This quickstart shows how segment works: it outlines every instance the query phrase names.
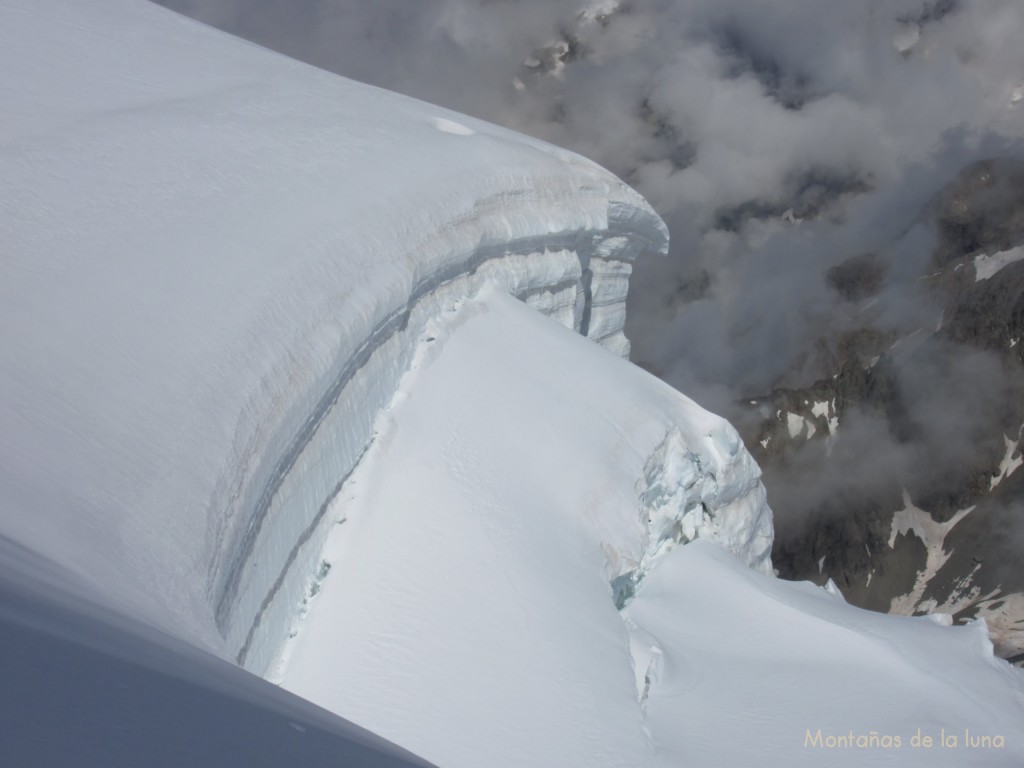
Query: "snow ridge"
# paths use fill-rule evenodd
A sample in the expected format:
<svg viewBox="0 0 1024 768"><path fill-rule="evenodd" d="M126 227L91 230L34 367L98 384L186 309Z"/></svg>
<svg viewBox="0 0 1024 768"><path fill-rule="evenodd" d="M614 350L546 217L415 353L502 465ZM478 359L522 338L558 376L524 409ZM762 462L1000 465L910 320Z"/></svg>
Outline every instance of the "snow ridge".
<svg viewBox="0 0 1024 768"><path fill-rule="evenodd" d="M0 498L9 515L4 535L61 563L115 606L259 671L265 667L316 562L325 507L372 440L375 415L389 401L430 318L489 282L621 355L629 349L621 330L630 262L639 252L666 250L666 226L634 190L585 158L477 120L325 73L136 0L11 0L0 9L0 65L7 75L0 89L12 122L0 149L0 196L6 253L0 291L0 338L7 360L0 374Z"/></svg>

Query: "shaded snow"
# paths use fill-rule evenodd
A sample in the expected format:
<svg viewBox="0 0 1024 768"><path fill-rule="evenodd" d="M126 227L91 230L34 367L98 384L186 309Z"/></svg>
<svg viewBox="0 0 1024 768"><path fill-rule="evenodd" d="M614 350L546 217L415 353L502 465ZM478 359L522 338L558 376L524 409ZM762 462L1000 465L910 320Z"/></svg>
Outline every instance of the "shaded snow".
<svg viewBox="0 0 1024 768"><path fill-rule="evenodd" d="M715 546L700 541L675 551L647 581L625 613L630 621L656 640L661 651L660 669L646 700L646 725L658 746L660 760L649 764L833 766L892 765L1014 765L1024 759L1024 677L993 655L983 622L964 627L943 627L926 618L893 617L861 610L810 584L779 581L748 571ZM1005 746L1002 750L915 749L909 741L918 729L937 738L941 729L1003 735ZM864 747L832 748L813 746L819 728L823 739L840 736L865 737ZM900 738L900 746L886 747L868 742L871 733Z"/></svg>
<svg viewBox="0 0 1024 768"><path fill-rule="evenodd" d="M76 743L142 747L138 765L184 754L225 765L224 725L243 723L260 734L237 752L285 764L327 764L356 755L379 765L418 764L416 759L225 664L230 658L446 767L587 768L737 764L821 765L805 733L972 727L1009 738L999 761L1021 763L1022 678L994 657L983 623L959 629L858 611L825 590L770 578L771 518L757 469L732 427L625 361L624 302L632 260L642 249L665 250L666 229L648 205L613 176L578 156L454 113L328 75L133 0L6 0L0 8L0 102L5 106L0 181L5 256L0 291L0 483L4 652L33 664L0 699L11 710L53 715L73 690L76 703L36 750L60 740L63 759L17 750L46 764L65 764ZM917 532L941 558L942 537L908 501L901 530ZM43 599L23 588L35 578L57 594L70 615L42 616ZM961 764L960 755L879 754L882 763ZM99 711L130 727L125 739L91 720ZM860 765L861 753L831 753L828 765ZM12 567L13 553L38 552L25 572ZM185 723L194 745L157 725ZM172 721L155 715L185 689ZM625 579L632 594L616 603L612 585ZM124 681L141 706L125 707Z"/></svg>
<svg viewBox="0 0 1024 768"><path fill-rule="evenodd" d="M437 325L379 427L378 439L332 511L335 521L322 556L334 565L277 667L283 686L448 768L460 766L628 766L651 749L644 735L626 629L615 607L610 582L623 573L638 572L639 590L679 542L695 537L719 541L760 571L770 569L771 521L758 471L732 428L639 369L559 327L500 293L488 289Z"/></svg>
<svg viewBox="0 0 1024 768"><path fill-rule="evenodd" d="M1024 258L1024 246L1015 248L990 255L982 254L975 257L974 263L976 273L975 282L989 279L1002 269L1011 264Z"/></svg>
<svg viewBox="0 0 1024 768"><path fill-rule="evenodd" d="M998 468L997 473L990 481L990 490L995 488L1001 482L1014 473L1024 462L1024 456L1019 449L1019 438L1015 441L1004 435L1005 453Z"/></svg>

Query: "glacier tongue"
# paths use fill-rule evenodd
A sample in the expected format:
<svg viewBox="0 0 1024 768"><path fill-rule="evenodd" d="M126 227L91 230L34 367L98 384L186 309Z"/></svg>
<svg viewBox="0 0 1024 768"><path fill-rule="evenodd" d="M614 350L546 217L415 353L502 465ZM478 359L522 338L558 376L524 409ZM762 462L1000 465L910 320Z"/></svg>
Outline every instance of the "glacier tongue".
<svg viewBox="0 0 1024 768"><path fill-rule="evenodd" d="M772 573L770 558L773 535L771 515L767 513L764 489L760 482L760 472L732 428L718 430L711 457L692 451L678 428L672 428L645 465L644 513L648 523L648 544L640 567L648 572L657 558L671 548L671 543L685 543L702 537L717 541L750 567L766 573Z"/></svg>

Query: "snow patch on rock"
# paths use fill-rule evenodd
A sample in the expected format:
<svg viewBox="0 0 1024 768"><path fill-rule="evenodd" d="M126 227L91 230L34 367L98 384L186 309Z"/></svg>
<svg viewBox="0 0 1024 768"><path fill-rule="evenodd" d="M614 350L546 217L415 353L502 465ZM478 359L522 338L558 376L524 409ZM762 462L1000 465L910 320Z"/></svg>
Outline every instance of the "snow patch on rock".
<svg viewBox="0 0 1024 768"><path fill-rule="evenodd" d="M975 282L989 279L1006 267L1024 258L1024 245L1015 248L990 255L986 254L980 254L975 257L974 264L976 274Z"/></svg>
<svg viewBox="0 0 1024 768"><path fill-rule="evenodd" d="M1020 451L1019 444L1019 431L1017 440L1014 440L1004 435L1005 449L1005 453L997 470L997 474L990 479L990 490L994 489L1004 480L1014 473L1024 462L1024 454Z"/></svg>
<svg viewBox="0 0 1024 768"><path fill-rule="evenodd" d="M974 506L958 511L947 522L937 522L930 513L914 505L908 492L904 489L903 496L904 508L894 513L888 545L891 549L896 546L898 536L905 536L912 533L920 539L926 548L927 558L924 568L918 572L916 581L910 592L893 598L888 612L897 614L910 615L924 607L921 600L929 582L953 553L945 551L944 542L950 531L974 510Z"/></svg>

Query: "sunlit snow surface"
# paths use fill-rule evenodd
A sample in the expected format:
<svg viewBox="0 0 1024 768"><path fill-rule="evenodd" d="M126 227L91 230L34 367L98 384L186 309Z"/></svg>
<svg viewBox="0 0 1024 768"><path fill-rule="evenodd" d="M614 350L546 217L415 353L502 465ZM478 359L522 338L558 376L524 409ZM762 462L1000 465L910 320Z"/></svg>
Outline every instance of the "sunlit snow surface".
<svg viewBox="0 0 1024 768"><path fill-rule="evenodd" d="M863 765L868 752L874 764L963 765L964 751L913 750L909 741L918 728L937 737L942 728L1004 736L1004 747L970 754L972 764L1013 765L1024 756L1024 678L992 653L983 624L948 629L931 620L888 617L854 608L815 586L778 581L747 567L715 545L701 540L668 551L649 572L621 615L613 604L608 564L638 557L647 540L636 508L646 461L673 423L681 428L684 451L719 462L716 472L724 486L737 466L725 462L732 429L654 379L491 290L439 322L378 428L378 441L332 511L336 524L322 556L330 568L310 599L274 674L285 687L354 720L444 767L745 765L765 759L776 765ZM819 728L822 737L900 735L904 747L833 749L814 747ZM752 489L736 488L740 508ZM756 529L756 514L741 521Z"/></svg>
<svg viewBox="0 0 1024 768"><path fill-rule="evenodd" d="M719 536L762 568L770 545L770 519L756 470L733 429L644 372L562 328L493 289L440 321L379 427L378 441L339 499L335 527L323 555L330 567L278 673L284 686L381 733L441 765L627 766L647 753L626 628L613 603L610 580L619 573L639 566L649 543L647 521L641 512L648 460L689 462L690 506L716 520L701 526L704 536ZM677 436L671 453L659 450L671 433Z"/></svg>
<svg viewBox="0 0 1024 768"><path fill-rule="evenodd" d="M1024 247L1019 247L989 255L982 254L975 257L974 262L976 273L975 282L988 279L1005 267L1024 258Z"/></svg>
<svg viewBox="0 0 1024 768"><path fill-rule="evenodd" d="M642 199L612 175L579 156L448 111L322 72L212 30L142 0L11 0L0 5L0 242L4 245L0 289L0 492L5 536L61 562L108 600L262 672L286 628L320 544L312 536L321 509L370 444L375 413L390 399L424 325L441 307L489 281L621 354L628 347L622 329L629 261L641 248L664 249L665 227Z"/></svg>
<svg viewBox="0 0 1024 768"><path fill-rule="evenodd" d="M198 765L417 764L415 759L231 666L236 662L442 766L626 766L747 763L864 764L862 750L828 748L827 740L846 733L902 735L903 749L872 752L876 763L1020 764L1024 713L1020 675L993 657L983 629L864 614L816 588L774 581L770 573L771 519L757 469L731 427L628 363L622 325L631 259L642 249L664 250L665 227L646 203L614 177L582 158L460 115L331 76L192 23L140 0L5 0L0 6L0 584L0 750L21 764ZM1002 746L981 752L913 751L908 741L919 726L1002 738ZM828 752L807 744L820 727Z"/></svg>

